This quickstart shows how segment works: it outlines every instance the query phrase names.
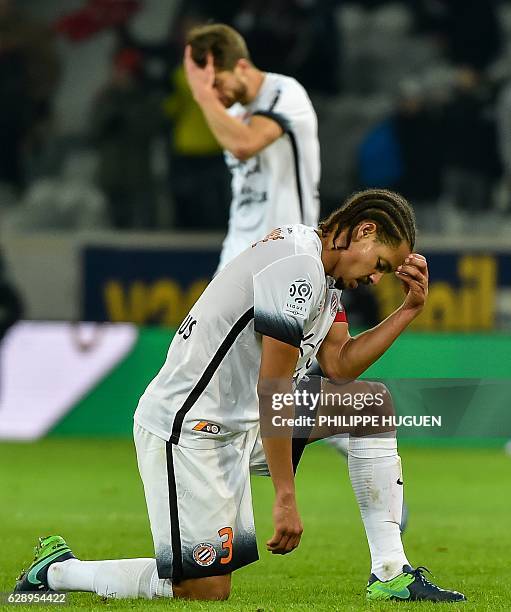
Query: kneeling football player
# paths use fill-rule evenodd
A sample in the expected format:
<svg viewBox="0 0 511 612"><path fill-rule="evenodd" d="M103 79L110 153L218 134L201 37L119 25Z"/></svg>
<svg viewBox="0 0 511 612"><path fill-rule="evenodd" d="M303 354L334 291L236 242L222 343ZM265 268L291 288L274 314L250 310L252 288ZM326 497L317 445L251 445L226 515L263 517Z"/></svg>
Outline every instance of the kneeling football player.
<svg viewBox="0 0 511 612"><path fill-rule="evenodd" d="M276 491L273 509L274 533L266 546L273 554L286 554L298 547L303 530L295 498L294 472L306 443L343 432L349 435L348 470L368 539L372 565L367 591L368 599L455 601L466 599L459 592L441 589L426 579L421 568L413 568L403 550L400 531L403 485L394 427L385 424L393 414L391 397L383 385L355 380L382 355L422 310L429 290L426 258L414 252L415 222L411 207L400 195L384 190L370 190L353 195L318 228L301 225L283 226L233 259L212 281L195 304L171 342L166 361L141 398L135 414L134 437L155 549L155 558L96 561L78 561L60 535L41 539L32 565L20 577L15 588L20 591L40 590L87 591L110 597L225 599L230 595L231 572L258 559L250 489L250 473L270 474ZM340 304L340 289L355 289L359 283L377 283L386 272L395 274L406 288L403 304L378 326L352 338ZM351 381L340 385L323 380L317 390L323 398L342 393L380 394L382 401L363 404L363 413L376 418L369 428L350 423L357 409L326 401L319 404L314 421L299 421L291 406L276 413L274 400L294 391L316 355L325 377L334 381ZM345 417L344 422L318 418L333 413Z"/></svg>

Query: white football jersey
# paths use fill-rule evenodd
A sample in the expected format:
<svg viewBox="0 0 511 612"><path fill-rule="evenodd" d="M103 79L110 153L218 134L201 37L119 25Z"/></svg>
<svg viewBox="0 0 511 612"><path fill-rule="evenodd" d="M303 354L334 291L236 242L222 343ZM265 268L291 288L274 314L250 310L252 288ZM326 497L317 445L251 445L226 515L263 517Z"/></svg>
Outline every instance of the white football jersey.
<svg viewBox="0 0 511 612"><path fill-rule="evenodd" d="M172 340L164 365L140 399L135 418L137 423L155 435L175 443L187 444L196 441L205 422L211 429L217 442L257 425L259 418L257 387L261 354L261 335L266 335L300 348L300 353L295 372L295 379L300 379L305 374L334 320L345 320L340 301L340 291L333 287L334 279L326 277L321 260L321 242L314 228L301 225L287 226L277 229L236 258L213 279L185 318Z"/></svg>
<svg viewBox="0 0 511 612"><path fill-rule="evenodd" d="M246 122L254 115L269 116L281 126L283 133L281 137L246 161L241 161L225 151L225 158L232 175L232 198L228 232L223 244L219 266L219 270L242 251L277 227L287 224L302 224L316 226L319 218L319 200L320 160L316 113L304 88L294 78L267 72L257 96L249 105L234 104L229 110L229 114Z"/></svg>

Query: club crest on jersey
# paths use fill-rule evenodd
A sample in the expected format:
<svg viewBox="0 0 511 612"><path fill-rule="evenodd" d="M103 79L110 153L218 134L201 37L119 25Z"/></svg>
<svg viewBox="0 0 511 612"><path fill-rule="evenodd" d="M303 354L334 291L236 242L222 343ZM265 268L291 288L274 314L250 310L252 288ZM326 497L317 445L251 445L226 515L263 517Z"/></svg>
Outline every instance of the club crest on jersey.
<svg viewBox="0 0 511 612"><path fill-rule="evenodd" d="M312 299L313 292L311 283L307 280L302 278L292 282L288 290L288 294L283 311L288 314L305 319L308 314L308 307Z"/></svg>
<svg viewBox="0 0 511 612"><path fill-rule="evenodd" d="M217 555L216 551L213 545L209 543L200 543L193 548L192 554L194 561L199 565L205 567L212 565L216 559Z"/></svg>
<svg viewBox="0 0 511 612"><path fill-rule="evenodd" d="M333 292L330 305L330 310L331 316L335 316L339 309L339 298L337 292ZM342 310L342 305L341 308Z"/></svg>
<svg viewBox="0 0 511 612"><path fill-rule="evenodd" d="M214 434L218 434L222 428L215 423L210 422L206 421L201 421L195 425L192 429L195 431L200 431Z"/></svg>
<svg viewBox="0 0 511 612"><path fill-rule="evenodd" d="M284 236L282 236L282 229L280 228L276 228L273 230L261 240L251 245L253 249L257 244L268 242L270 240L277 240L284 239Z"/></svg>

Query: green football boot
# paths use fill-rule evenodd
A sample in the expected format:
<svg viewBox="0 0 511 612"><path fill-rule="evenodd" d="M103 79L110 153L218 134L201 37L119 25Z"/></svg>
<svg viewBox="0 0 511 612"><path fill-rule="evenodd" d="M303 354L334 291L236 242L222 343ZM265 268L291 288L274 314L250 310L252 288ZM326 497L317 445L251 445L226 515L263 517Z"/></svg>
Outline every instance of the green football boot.
<svg viewBox="0 0 511 612"><path fill-rule="evenodd" d="M386 600L403 601L426 601L439 602L443 601L450 602L467 600L464 595L456 591L442 589L425 578L424 571L428 571L427 568L421 567L414 569L408 565L403 565L403 573L388 581L381 581L373 574L370 576L367 587L367 599L371 601L382 601Z"/></svg>
<svg viewBox="0 0 511 612"><path fill-rule="evenodd" d="M38 544L34 550L35 554L34 559L28 570L23 570L17 580L14 592L28 592L33 591L42 592L46 592L50 590L47 580L48 569L53 563L75 558L65 541L61 536L49 536L39 538Z"/></svg>

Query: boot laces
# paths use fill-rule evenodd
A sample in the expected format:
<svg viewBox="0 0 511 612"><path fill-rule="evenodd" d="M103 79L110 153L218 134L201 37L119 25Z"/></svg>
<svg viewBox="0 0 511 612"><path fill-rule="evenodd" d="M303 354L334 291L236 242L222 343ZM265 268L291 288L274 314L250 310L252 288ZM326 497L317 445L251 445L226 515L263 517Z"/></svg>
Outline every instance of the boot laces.
<svg viewBox="0 0 511 612"><path fill-rule="evenodd" d="M415 576L424 586L436 589L436 590L440 590L439 587L431 582L424 576L424 572L428 572L431 575L433 575L429 569L424 566L419 566L410 573Z"/></svg>

